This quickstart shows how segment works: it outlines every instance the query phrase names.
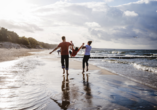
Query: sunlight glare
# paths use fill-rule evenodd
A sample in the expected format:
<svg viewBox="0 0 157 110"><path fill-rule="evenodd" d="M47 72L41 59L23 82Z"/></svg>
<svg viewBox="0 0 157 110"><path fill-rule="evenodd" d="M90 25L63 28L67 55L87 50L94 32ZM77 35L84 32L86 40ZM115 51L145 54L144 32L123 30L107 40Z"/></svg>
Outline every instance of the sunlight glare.
<svg viewBox="0 0 157 110"><path fill-rule="evenodd" d="M27 1L21 0L0 0L0 15L3 16L3 19L8 20L15 20L15 21L19 19L22 19L29 16L29 12L31 8L30 8L31 6L27 3L25 2Z"/></svg>

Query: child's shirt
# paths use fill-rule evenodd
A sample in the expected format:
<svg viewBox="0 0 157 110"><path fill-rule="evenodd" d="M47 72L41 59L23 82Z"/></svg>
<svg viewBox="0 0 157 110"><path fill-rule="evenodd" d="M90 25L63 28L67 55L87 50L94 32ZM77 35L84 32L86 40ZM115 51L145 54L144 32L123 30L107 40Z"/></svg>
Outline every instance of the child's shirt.
<svg viewBox="0 0 157 110"><path fill-rule="evenodd" d="M73 48L72 50L72 52L71 56L76 56L80 49L79 48L76 52Z"/></svg>

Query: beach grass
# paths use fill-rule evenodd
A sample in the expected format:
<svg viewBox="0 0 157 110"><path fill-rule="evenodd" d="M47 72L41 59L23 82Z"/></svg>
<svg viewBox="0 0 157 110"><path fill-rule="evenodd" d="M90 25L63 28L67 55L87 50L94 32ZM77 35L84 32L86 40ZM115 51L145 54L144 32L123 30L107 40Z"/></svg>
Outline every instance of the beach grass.
<svg viewBox="0 0 157 110"><path fill-rule="evenodd" d="M28 52L34 52L43 51L40 49L27 49L21 48L23 49L18 49L12 48L14 49L9 49L1 48L0 51L0 62L5 61L13 60L21 57L24 56L32 55L32 54Z"/></svg>

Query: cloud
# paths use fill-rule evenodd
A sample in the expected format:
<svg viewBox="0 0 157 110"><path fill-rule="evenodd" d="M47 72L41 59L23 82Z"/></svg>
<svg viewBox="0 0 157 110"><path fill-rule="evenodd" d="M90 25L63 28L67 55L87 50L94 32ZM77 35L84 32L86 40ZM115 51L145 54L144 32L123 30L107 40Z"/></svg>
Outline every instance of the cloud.
<svg viewBox="0 0 157 110"><path fill-rule="evenodd" d="M87 22L84 24L88 26L89 27L93 27L91 28L96 27L100 27L100 25L98 23L94 22Z"/></svg>
<svg viewBox="0 0 157 110"><path fill-rule="evenodd" d="M133 11L125 11L124 14L125 16L129 16L134 17L139 15Z"/></svg>
<svg viewBox="0 0 157 110"><path fill-rule="evenodd" d="M46 7L42 7L42 11L41 12L39 11L38 15L44 17L45 21L49 21L48 25L51 26L67 26L67 29L71 29L71 31L75 31L77 30L73 30L76 26L78 30L82 28L86 28L88 32L82 33L84 32L76 33L76 34L84 36L88 40L90 35L91 37L89 38L97 41L103 40L104 41L110 41L114 43L121 43L127 45L142 45L144 48L149 47L147 48L152 47L150 48L157 46L156 42L157 40L157 26L154 24L157 24L156 10L157 2L155 1L149 1L149 3L146 1L139 1L137 2L131 3L126 5L122 5L117 7L110 7L106 4L102 2L97 3L93 2L87 3L72 3L58 2L54 4L50 5ZM138 35L138 38L133 37ZM45 9L49 9L45 11L44 12Z"/></svg>
<svg viewBox="0 0 157 110"><path fill-rule="evenodd" d="M122 44L126 47L120 47L125 49L129 45L135 48L136 47L140 46L140 48L156 48L157 46L156 41L157 43L157 20L156 11L157 1L149 0L141 0L136 2L135 2L124 5L113 7L108 6L105 2L99 2L77 3L71 3L63 1L53 3L49 5L36 7L30 10L26 14L22 14L22 18L17 18L13 20L7 21L9 20L2 20L0 17L0 24L9 28L22 29L26 31L31 32L39 31L41 36L47 36L47 39L53 39L58 42L57 37L64 35L68 37L68 36L72 36L67 39L73 40L78 43L80 43L85 40L92 40L96 43L91 44L99 47L100 45L103 47L113 48L118 44ZM105 43L100 44L99 42L112 42L113 45L105 45ZM52 34L53 33L58 33L58 35ZM133 37L137 35L139 37ZM54 36L54 38L51 37Z"/></svg>
<svg viewBox="0 0 157 110"><path fill-rule="evenodd" d="M147 4L151 2L152 1L157 1L155 0L140 0L136 3L143 3Z"/></svg>
<svg viewBox="0 0 157 110"><path fill-rule="evenodd" d="M111 2L115 0L113 0L104 0L104 2Z"/></svg>
<svg viewBox="0 0 157 110"><path fill-rule="evenodd" d="M32 32L32 33L36 31L43 31L43 29L34 24L28 23L16 23L12 21L2 20L0 20L1 27L7 28L10 29L18 29L23 30L28 32Z"/></svg>

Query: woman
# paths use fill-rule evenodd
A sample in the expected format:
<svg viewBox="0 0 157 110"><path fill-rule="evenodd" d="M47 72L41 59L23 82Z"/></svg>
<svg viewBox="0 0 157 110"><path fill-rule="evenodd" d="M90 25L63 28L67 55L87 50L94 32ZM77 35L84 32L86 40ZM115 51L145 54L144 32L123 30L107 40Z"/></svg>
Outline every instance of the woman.
<svg viewBox="0 0 157 110"><path fill-rule="evenodd" d="M90 46L92 42L93 41L88 41L86 46L82 47L82 49L85 49L85 52L82 64L83 68L83 72L85 72L85 62L86 64L86 71L88 71L88 61L90 57L90 52L92 47Z"/></svg>

